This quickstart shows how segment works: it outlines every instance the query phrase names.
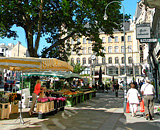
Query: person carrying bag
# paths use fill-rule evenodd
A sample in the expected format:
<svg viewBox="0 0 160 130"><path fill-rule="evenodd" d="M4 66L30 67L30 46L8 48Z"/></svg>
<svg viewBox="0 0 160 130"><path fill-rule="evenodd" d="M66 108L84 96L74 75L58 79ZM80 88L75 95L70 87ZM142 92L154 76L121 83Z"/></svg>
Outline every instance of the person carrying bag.
<svg viewBox="0 0 160 130"><path fill-rule="evenodd" d="M150 80L146 80L146 83L142 85L141 90L141 92L143 96L144 100L144 104L145 110L146 119L147 121L150 117L150 120L153 120L154 114L154 101L155 103L154 98L155 90L153 85L151 83L150 85Z"/></svg>

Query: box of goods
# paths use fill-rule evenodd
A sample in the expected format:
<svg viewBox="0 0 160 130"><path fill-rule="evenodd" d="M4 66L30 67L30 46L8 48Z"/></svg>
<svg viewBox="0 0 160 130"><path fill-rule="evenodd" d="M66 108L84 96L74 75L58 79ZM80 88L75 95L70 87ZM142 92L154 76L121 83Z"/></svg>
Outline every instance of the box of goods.
<svg viewBox="0 0 160 130"><path fill-rule="evenodd" d="M11 102L10 107L10 114L17 113L18 113L19 101L17 100L13 102Z"/></svg>
<svg viewBox="0 0 160 130"><path fill-rule="evenodd" d="M9 108L10 103L0 103L0 118L2 119L6 118L9 119L10 107Z"/></svg>
<svg viewBox="0 0 160 130"><path fill-rule="evenodd" d="M49 111L48 104L48 102L43 102L45 103L37 103L37 107L36 112L45 113Z"/></svg>
<svg viewBox="0 0 160 130"><path fill-rule="evenodd" d="M53 111L54 109L54 101L51 101L50 104L50 111Z"/></svg>

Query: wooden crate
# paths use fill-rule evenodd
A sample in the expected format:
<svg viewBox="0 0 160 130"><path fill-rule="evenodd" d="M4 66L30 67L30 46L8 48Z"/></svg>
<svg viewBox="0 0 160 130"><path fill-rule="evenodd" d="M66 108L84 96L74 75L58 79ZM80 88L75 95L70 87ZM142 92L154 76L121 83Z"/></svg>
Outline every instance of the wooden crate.
<svg viewBox="0 0 160 130"><path fill-rule="evenodd" d="M54 109L54 101L51 101L50 104L50 111L53 111Z"/></svg>
<svg viewBox="0 0 160 130"><path fill-rule="evenodd" d="M17 113L18 113L18 111L19 103L16 104L12 103L10 105L10 114Z"/></svg>
<svg viewBox="0 0 160 130"><path fill-rule="evenodd" d="M2 119L6 118L9 119L10 109L9 105L10 107L10 103L0 103L0 118Z"/></svg>
<svg viewBox="0 0 160 130"><path fill-rule="evenodd" d="M48 111L49 113L50 107L50 102L46 102L46 109L45 107L47 113Z"/></svg>
<svg viewBox="0 0 160 130"><path fill-rule="evenodd" d="M37 107L36 112L39 112L44 113L49 112L49 106L48 102L44 102L46 103L37 103Z"/></svg>

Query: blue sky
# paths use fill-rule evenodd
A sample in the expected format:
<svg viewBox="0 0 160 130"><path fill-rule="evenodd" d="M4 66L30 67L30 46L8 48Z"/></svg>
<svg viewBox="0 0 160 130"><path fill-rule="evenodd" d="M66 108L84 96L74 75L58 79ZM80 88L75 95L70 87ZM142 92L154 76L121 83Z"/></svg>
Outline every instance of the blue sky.
<svg viewBox="0 0 160 130"><path fill-rule="evenodd" d="M20 37L15 40L12 39L14 38L7 38L1 39L0 37L0 43L6 43L4 44L8 45L8 43L12 43L17 44L18 41L20 41L23 46L27 47L27 43L25 38L25 34L23 29L19 27L15 27L14 25L13 29L16 30L19 36ZM125 14L130 14L131 16L131 18L132 20L135 13L136 8L137 0L125 0L121 3L124 5L125 10ZM38 52L39 54L42 49L43 48L47 45L51 45L47 43L46 43L44 38L41 38L40 43L39 49Z"/></svg>

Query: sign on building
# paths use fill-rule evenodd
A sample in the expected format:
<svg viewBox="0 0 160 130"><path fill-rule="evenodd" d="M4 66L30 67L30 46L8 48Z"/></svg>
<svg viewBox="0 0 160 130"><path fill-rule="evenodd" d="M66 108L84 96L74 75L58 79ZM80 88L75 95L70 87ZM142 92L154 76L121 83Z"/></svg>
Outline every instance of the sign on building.
<svg viewBox="0 0 160 130"><path fill-rule="evenodd" d="M148 23L144 23L146 24L137 24L136 27L136 39L141 39L150 38L150 24Z"/></svg>
<svg viewBox="0 0 160 130"><path fill-rule="evenodd" d="M152 39L154 38L150 39L146 39L148 38L144 39L139 39L140 43L156 43L157 41L157 39Z"/></svg>

